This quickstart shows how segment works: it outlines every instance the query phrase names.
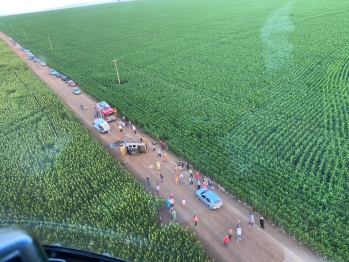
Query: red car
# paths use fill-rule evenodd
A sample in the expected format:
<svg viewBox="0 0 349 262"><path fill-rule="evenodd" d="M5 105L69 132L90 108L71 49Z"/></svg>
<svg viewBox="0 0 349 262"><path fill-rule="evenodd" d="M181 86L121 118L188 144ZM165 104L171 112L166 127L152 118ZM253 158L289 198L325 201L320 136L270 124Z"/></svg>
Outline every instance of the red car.
<svg viewBox="0 0 349 262"><path fill-rule="evenodd" d="M76 86L76 83L74 81L70 80L71 81L68 81L69 86L74 87Z"/></svg>

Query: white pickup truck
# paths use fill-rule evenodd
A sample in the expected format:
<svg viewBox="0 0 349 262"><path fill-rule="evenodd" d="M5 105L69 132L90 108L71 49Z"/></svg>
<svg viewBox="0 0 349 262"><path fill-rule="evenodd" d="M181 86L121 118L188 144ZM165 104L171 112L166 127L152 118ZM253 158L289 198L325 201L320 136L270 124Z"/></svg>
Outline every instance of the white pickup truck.
<svg viewBox="0 0 349 262"><path fill-rule="evenodd" d="M94 120L93 124L94 128L95 128L101 132L99 133L103 133L110 132L110 127L107 121L101 118L98 118Z"/></svg>

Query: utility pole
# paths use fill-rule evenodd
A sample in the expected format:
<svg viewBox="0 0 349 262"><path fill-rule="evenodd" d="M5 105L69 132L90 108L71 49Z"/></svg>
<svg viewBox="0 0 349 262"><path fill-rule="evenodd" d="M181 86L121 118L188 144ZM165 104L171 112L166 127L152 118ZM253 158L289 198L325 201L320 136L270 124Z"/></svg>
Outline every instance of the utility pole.
<svg viewBox="0 0 349 262"><path fill-rule="evenodd" d="M52 51L53 51L53 49L50 39L50 37L47 37Z"/></svg>
<svg viewBox="0 0 349 262"><path fill-rule="evenodd" d="M25 34L26 39L28 39L23 29L22 29L24 36Z"/></svg>
<svg viewBox="0 0 349 262"><path fill-rule="evenodd" d="M121 84L119 75L117 65L116 63L118 59L114 60L112 60L114 63L115 67L118 80L119 84Z"/></svg>
<svg viewBox="0 0 349 262"><path fill-rule="evenodd" d="M14 30L10 24L10 26L11 28L14 33Z"/></svg>

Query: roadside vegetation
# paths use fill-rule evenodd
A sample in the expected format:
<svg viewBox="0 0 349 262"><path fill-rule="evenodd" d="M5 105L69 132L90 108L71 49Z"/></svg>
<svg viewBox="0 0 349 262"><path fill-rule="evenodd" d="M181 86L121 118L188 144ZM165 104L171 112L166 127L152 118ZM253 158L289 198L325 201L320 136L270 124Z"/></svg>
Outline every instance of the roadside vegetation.
<svg viewBox="0 0 349 262"><path fill-rule="evenodd" d="M43 243L51 245L58 243L65 247L70 247L92 251L98 253L108 253L113 256L134 261L209 261L201 245L189 231L174 223L159 228L156 221L157 212L164 204L162 200L145 191L143 187L117 162L109 154L85 128L57 96L27 68L26 64L12 52L4 42L0 40L0 103L1 111L0 118L1 128L0 145L1 149L0 156L0 223L2 227L18 224L31 227L37 234Z"/></svg>
<svg viewBox="0 0 349 262"><path fill-rule="evenodd" d="M347 221L349 214L349 89L348 40L349 30L348 1L313 0L292 2L284 0L260 1L205 0L197 1L170 1L150 0L128 2L5 17L0 18L0 29L37 54L42 60L75 80L87 92L95 98L105 100L155 138L165 140L170 149L227 189L327 258L337 261L349 260L349 227ZM117 59L122 85L118 84L112 59ZM50 49L47 37L51 39L54 51ZM26 30L27 40L21 29Z"/></svg>

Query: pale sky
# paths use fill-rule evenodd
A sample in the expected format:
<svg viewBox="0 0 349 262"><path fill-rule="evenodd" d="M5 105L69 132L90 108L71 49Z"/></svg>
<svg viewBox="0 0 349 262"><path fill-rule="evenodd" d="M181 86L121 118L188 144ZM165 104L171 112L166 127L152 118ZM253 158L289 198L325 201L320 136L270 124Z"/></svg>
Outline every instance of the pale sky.
<svg viewBox="0 0 349 262"><path fill-rule="evenodd" d="M1 0L0 7L0 16L10 15L13 14L28 13L42 11L46 10L57 9L74 6L81 6L85 5L98 4L110 2L120 2L117 0L61 0ZM120 1L126 1L122 0Z"/></svg>

